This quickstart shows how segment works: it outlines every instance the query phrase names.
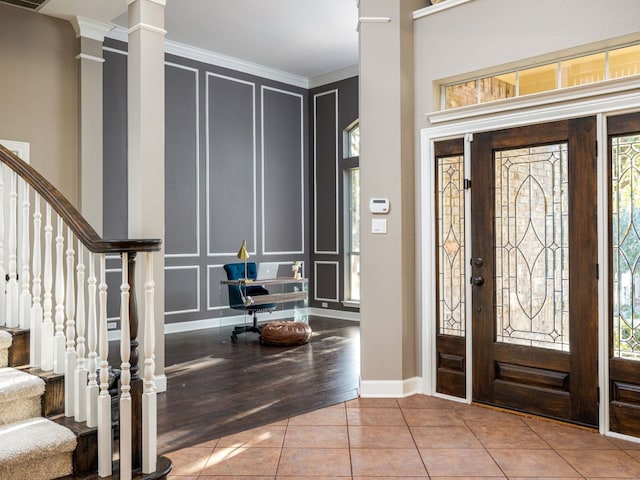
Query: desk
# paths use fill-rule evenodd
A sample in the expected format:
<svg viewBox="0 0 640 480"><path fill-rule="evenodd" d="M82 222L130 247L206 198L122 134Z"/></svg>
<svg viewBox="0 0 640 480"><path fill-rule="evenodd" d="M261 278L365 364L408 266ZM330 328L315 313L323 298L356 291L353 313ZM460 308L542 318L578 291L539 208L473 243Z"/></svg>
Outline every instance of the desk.
<svg viewBox="0 0 640 480"><path fill-rule="evenodd" d="M223 280L220 284L227 285L234 285L239 286L245 307L255 305L276 304L299 301L307 301L308 297L308 278L303 278L297 279L286 277L266 280L247 280L243 279L235 280ZM260 295L252 296L244 294L247 286L261 285L268 289L271 286L279 285L280 286L289 284L300 285L300 287L294 286L294 291L289 292L271 293L264 295Z"/></svg>

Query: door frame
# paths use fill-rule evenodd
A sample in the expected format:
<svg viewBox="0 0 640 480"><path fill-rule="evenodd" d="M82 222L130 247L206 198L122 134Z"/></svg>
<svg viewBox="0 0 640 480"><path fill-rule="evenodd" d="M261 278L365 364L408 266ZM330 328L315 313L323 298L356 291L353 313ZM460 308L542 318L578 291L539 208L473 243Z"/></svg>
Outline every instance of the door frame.
<svg viewBox="0 0 640 480"><path fill-rule="evenodd" d="M609 245L608 232L607 138L606 117L640 110L640 87L628 82L611 81L603 85L577 87L569 92L555 92L536 96L532 99L523 97L501 101L498 105L487 104L461 109L427 114L432 126L420 130L420 152L418 164L419 194L416 198L420 237L417 254L420 261L417 282L422 287L418 301L422 327L421 349L422 393L461 402L470 403L472 398L471 312L471 287L466 283L466 324L466 398L462 399L437 393L435 388L436 376L436 286L435 269L436 221L432 197L435 191L434 142L455 138L465 138L465 178L469 178L470 146L474 133L549 122L592 115L596 117L597 157L597 214L599 280L598 291L598 367L600 393L599 418L599 433L640 443L640 439L610 431L609 419L608 324L608 249ZM466 278L470 276L469 251L465 251ZM465 236L470 237L470 217L466 211ZM470 209L470 192L466 190L466 209Z"/></svg>

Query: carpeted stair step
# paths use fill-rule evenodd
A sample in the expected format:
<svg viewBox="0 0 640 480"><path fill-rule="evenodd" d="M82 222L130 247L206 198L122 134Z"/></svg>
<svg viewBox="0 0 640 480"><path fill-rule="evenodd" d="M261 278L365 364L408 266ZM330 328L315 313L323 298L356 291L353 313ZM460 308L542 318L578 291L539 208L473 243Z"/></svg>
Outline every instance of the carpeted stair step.
<svg viewBox="0 0 640 480"><path fill-rule="evenodd" d="M70 430L47 419L40 417L22 420L11 424L0 426L0 478L4 480L47 480L54 479L72 474L72 454L76 446L76 437Z"/></svg>
<svg viewBox="0 0 640 480"><path fill-rule="evenodd" d="M12 335L8 332L4 330L0 330L0 368L8 366L8 360L9 350L11 346L12 342Z"/></svg>
<svg viewBox="0 0 640 480"><path fill-rule="evenodd" d="M9 424L18 421L34 417L39 417L41 414L41 398L45 389L45 382L41 379L37 377L9 367L0 368L0 425Z"/></svg>

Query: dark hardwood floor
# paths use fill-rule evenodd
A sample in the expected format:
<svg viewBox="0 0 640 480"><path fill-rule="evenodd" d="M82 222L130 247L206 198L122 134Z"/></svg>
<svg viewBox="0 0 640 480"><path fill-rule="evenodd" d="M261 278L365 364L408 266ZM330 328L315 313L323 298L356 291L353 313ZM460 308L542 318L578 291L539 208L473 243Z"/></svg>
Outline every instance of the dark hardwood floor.
<svg viewBox="0 0 640 480"><path fill-rule="evenodd" d="M309 344L296 347L274 347L259 344L257 334L249 333L235 344L230 341L232 327L223 327L182 333L168 334L165 338L166 373L168 381L168 391L158 395L158 449L161 454L338 403L356 398L360 367L359 348L359 324L355 322L311 316L309 322L314 332Z"/></svg>

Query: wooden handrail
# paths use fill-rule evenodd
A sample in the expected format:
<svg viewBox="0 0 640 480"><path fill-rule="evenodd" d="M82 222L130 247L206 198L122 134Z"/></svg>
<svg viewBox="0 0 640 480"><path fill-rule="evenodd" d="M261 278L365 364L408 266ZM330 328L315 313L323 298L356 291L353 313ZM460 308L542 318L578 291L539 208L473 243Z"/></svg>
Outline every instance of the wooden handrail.
<svg viewBox="0 0 640 480"><path fill-rule="evenodd" d="M0 144L0 160L19 175L27 183L50 205L87 249L95 253L149 252L160 251L161 239L137 239L105 240L100 237L76 208L70 203L66 197L31 166L5 147Z"/></svg>

